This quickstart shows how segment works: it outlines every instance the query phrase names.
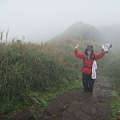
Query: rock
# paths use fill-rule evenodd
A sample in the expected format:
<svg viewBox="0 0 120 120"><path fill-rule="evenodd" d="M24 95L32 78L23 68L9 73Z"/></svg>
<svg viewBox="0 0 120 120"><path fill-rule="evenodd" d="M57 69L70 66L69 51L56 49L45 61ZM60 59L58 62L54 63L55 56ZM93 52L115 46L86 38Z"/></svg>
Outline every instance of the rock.
<svg viewBox="0 0 120 120"><path fill-rule="evenodd" d="M40 103L36 98L32 97L31 96L30 100L33 105L40 104Z"/></svg>

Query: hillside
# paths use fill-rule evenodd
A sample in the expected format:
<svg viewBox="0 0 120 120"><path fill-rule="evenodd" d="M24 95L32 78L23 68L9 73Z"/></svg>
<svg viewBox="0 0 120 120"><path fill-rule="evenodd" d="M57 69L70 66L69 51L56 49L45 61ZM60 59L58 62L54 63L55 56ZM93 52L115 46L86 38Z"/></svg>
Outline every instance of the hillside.
<svg viewBox="0 0 120 120"><path fill-rule="evenodd" d="M110 104L112 100L112 98L110 94L111 90L111 87L109 79L99 75L96 81L94 90L93 94L88 93L84 93L83 90L79 89L72 89L72 90L61 95L56 98L49 103L49 107L45 109L36 108L34 107L30 107L21 112L14 114L14 119L17 120L57 120L110 120L111 114L111 108ZM8 120L9 119L1 118L0 119L4 120ZM34 111L34 114L31 112Z"/></svg>
<svg viewBox="0 0 120 120"><path fill-rule="evenodd" d="M99 30L97 30L94 26L87 24L82 23L84 22L77 22L79 23L75 23L68 28L63 34L59 35L49 41L64 41L69 39L81 41L86 40L99 41L100 39L100 34Z"/></svg>
<svg viewBox="0 0 120 120"><path fill-rule="evenodd" d="M94 45L94 46L98 45L97 48L102 44L110 42L113 46L112 47L112 51L117 52L119 52L120 48L119 47L120 41L120 37L119 30L120 32L120 27L119 23L118 25L113 25L105 26L97 28L91 25L83 23L84 22L77 22L79 23L75 23L68 28L64 33L59 35L48 41L49 42L53 42L58 45L63 45L67 43L67 44L71 45L71 44L75 46L77 42L78 43L82 44L82 46L84 46L90 43Z"/></svg>
<svg viewBox="0 0 120 120"><path fill-rule="evenodd" d="M101 120L107 120L111 115L111 108L110 104L112 99L110 92L112 88L110 84L110 79L100 74L96 80L95 88L93 94L85 94L82 90L82 82L81 69L83 62L75 58L74 53L74 48L76 43L80 43L79 51L85 51L86 45L91 44L94 46L95 53L101 52L101 47L102 41L100 40L99 31L94 27L90 25L81 23L75 23L68 29L64 33L45 43L38 44L26 43L15 41L6 45L7 44L1 44L0 58L1 60L0 69L1 73L1 84L0 91L1 95L0 108L0 120L7 120L11 117L14 117L15 119L23 120L27 119L32 120L46 119L51 120L60 120L62 119L67 120L66 117L70 120L78 119L95 120L99 118ZM111 65L109 65L111 58L115 58L110 49L110 53L105 55L103 59L98 61L98 71L102 71L103 69L106 65L110 66L104 73L110 69L111 69ZM117 116L119 111L119 107L115 107L113 114L115 113L115 117ZM113 71L117 70L116 69L117 64L112 63L113 67L114 67ZM11 115L8 113L18 111L14 114ZM90 103L87 102L89 97ZM120 87L115 87L118 89ZM77 106L77 111L75 110ZM118 69L119 72L119 66ZM25 108L25 110L22 109Z"/></svg>
<svg viewBox="0 0 120 120"><path fill-rule="evenodd" d="M92 44L94 46L94 50L99 53L101 48L101 46L103 43L101 39L101 34L99 30L93 26L88 24L86 24L82 22L77 22L79 23L75 23L68 28L64 33L57 36L47 42L48 43L52 45L54 44L54 48L56 46L58 48L69 51L73 52L75 46L78 42L80 45L80 46L79 50L84 52L85 49L88 44Z"/></svg>

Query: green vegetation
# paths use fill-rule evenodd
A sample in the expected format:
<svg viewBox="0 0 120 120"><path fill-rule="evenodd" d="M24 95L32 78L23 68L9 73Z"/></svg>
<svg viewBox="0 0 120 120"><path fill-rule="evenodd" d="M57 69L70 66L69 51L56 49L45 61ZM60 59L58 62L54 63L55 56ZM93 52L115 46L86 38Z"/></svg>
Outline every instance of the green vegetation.
<svg viewBox="0 0 120 120"><path fill-rule="evenodd" d="M0 114L8 113L16 111L24 108L32 104L30 98L36 98L40 103L38 107L48 107L48 101L63 93L68 91L73 88L82 88L81 79L81 70L82 62L75 58L73 51L76 44L80 42L80 48L77 50L84 52L85 48L88 44L92 44L96 53L100 53L100 43L99 41L100 37L100 33L97 29L87 24L79 23L72 26L63 34L57 37L51 41L44 43L37 44L29 43L24 43L20 40L15 41L15 37L10 43L7 43L9 29L7 32L5 38L5 43L2 43L3 37L3 32L0 33L0 41L1 39L0 48L0 105ZM114 98L112 105L112 119L120 119L120 79L119 81L120 75L120 58L116 58L116 54L111 53L108 55L106 54L104 58L98 62L98 68L100 69L104 67L103 73L111 79L112 81L113 92L111 93ZM67 105L64 106L67 107Z"/></svg>
<svg viewBox="0 0 120 120"><path fill-rule="evenodd" d="M26 106L30 105L30 100L29 98L34 96L35 97L44 105L41 106L46 106L47 103L45 101L54 97L58 94L62 92L64 92L72 88L77 86L81 87L81 73L79 68L80 64L74 56L73 52L65 51L52 45L46 43L46 44L40 43L42 44L23 43L20 41L13 42L15 41L12 42L8 44L1 44L0 51L0 104L0 113L7 113L11 111L14 111L18 109L21 109ZM49 96L46 98L42 96L44 96Z"/></svg>
<svg viewBox="0 0 120 120"><path fill-rule="evenodd" d="M113 90L112 95L114 98L114 99L112 103L112 117L118 119L120 119L120 78L119 80L120 76L120 61L119 63L120 59L120 58L116 58L116 59L110 61L112 62L109 62L106 66L104 70L105 75L109 76L112 82L112 86Z"/></svg>

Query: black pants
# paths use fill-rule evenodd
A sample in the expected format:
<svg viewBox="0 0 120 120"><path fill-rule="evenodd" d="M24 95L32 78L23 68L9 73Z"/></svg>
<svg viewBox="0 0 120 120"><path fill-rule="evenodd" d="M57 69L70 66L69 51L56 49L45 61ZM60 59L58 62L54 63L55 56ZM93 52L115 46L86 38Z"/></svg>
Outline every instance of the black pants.
<svg viewBox="0 0 120 120"><path fill-rule="evenodd" d="M95 79L92 79L91 77L91 73L90 75L83 73L82 74L82 80L84 88L84 91L87 92L92 92L93 91L93 87L94 85Z"/></svg>

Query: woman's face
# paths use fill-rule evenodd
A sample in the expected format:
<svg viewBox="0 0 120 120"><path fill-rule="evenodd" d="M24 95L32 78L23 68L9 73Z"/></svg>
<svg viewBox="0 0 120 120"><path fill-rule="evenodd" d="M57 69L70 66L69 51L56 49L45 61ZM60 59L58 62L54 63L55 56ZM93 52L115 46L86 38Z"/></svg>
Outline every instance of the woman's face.
<svg viewBox="0 0 120 120"><path fill-rule="evenodd" d="M87 50L87 54L89 55L92 54L92 50Z"/></svg>

